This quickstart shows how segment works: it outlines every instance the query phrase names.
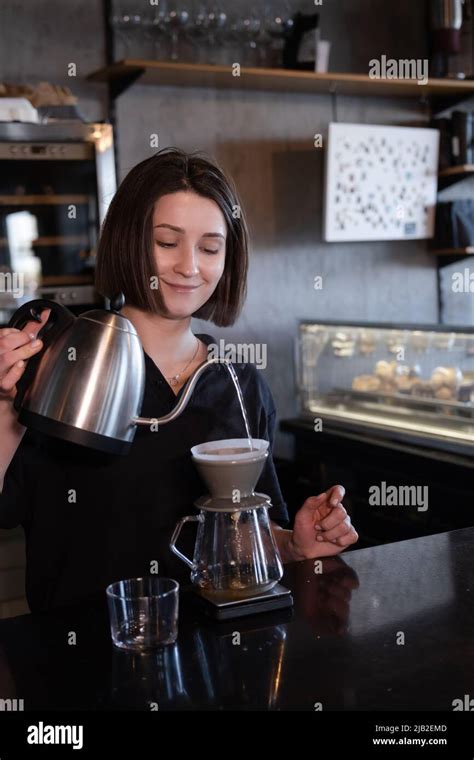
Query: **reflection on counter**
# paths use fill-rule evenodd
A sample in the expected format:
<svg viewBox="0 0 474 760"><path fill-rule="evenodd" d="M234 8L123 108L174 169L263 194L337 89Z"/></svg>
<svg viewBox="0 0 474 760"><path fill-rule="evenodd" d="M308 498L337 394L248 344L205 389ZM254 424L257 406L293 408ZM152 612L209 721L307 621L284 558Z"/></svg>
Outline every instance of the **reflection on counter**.
<svg viewBox="0 0 474 760"><path fill-rule="evenodd" d="M202 626L181 634L178 642L155 653L136 655L115 650L112 655L110 702L114 709L163 710L192 710L200 701L200 709L276 709L278 704L287 633L286 624L270 625L273 619L261 619L256 616L250 626L241 620L229 626ZM259 663L259 679L255 681L255 663ZM284 620L290 616L283 613ZM189 658L190 650L195 654Z"/></svg>

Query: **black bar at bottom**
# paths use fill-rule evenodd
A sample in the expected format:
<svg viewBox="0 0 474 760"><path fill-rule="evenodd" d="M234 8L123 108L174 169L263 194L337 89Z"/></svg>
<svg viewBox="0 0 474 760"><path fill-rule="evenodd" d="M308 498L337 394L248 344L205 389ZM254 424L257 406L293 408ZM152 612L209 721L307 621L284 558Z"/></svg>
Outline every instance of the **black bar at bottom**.
<svg viewBox="0 0 474 760"><path fill-rule="evenodd" d="M311 755L327 754L340 756L342 750L362 750L362 757L404 757L473 759L472 732L474 721L470 712L320 712L292 713L286 721L281 712L245 712L245 716L230 712L167 712L157 709L144 712L56 712L0 713L0 756L2 760L22 759L26 756L43 757L75 757L74 747L78 750L77 757L114 757L123 757L125 748L133 746L135 758L152 748L171 750L170 744L184 749L182 728L195 726L197 733L188 734L192 741L202 741L209 720L209 729L228 728L233 750L240 746L248 748L254 727L265 732L265 754L272 750L274 742L293 741L297 738L312 749Z"/></svg>

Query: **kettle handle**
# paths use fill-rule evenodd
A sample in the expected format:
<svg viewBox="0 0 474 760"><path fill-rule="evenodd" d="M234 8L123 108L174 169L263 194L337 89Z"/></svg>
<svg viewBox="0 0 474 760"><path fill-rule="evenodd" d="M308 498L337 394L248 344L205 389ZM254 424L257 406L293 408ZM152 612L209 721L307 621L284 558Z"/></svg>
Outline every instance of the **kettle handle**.
<svg viewBox="0 0 474 760"><path fill-rule="evenodd" d="M185 522L202 522L203 516L200 514L193 516L186 516L180 519L175 528L170 540L169 546L172 552L175 554L193 570L195 569L195 564L175 546Z"/></svg>
<svg viewBox="0 0 474 760"><path fill-rule="evenodd" d="M14 401L14 408L19 411L25 394L35 375L40 362L46 350L66 328L73 324L76 318L68 309L58 302L46 299L35 299L24 304L15 312L8 323L8 327L16 328L21 330L29 321L41 322L41 312L48 308L52 310L47 321L39 331L37 337L43 340L43 348L28 360L23 374L16 384L17 391Z"/></svg>

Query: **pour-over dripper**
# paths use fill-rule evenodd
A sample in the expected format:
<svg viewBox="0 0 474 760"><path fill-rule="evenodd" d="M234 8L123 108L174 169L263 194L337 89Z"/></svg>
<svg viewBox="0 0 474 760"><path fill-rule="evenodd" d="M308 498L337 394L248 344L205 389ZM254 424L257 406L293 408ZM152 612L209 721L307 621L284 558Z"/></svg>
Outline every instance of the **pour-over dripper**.
<svg viewBox="0 0 474 760"><path fill-rule="evenodd" d="M248 442L246 438L240 439L224 439L200 444L191 448L192 459L197 469L207 486L212 497L218 499L228 499L233 500L252 496L257 482L263 469L268 453L269 442L261 439L252 439L252 449L248 449ZM234 449L243 449L242 453L235 453ZM227 448L231 453L227 454L223 453Z"/></svg>
<svg viewBox="0 0 474 760"><path fill-rule="evenodd" d="M252 449L248 447L249 440L245 439L226 439L203 443L191 449L192 459L211 494L197 500L195 504L200 510L199 514L186 516L179 521L170 540L170 550L191 568L191 581L200 592L220 604L257 596L271 591L281 578L283 571L281 560L272 532L268 509L271 505L270 498L264 494L256 494L254 490L268 455L269 442L261 439L251 439ZM178 549L177 542L184 523L197 522L198 528L192 561Z"/></svg>

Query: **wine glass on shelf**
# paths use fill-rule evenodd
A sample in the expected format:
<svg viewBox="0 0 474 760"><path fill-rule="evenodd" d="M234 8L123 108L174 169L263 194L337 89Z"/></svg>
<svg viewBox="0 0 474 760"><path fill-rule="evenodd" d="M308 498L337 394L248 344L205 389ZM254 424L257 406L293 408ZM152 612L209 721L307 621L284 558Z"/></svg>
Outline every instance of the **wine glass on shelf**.
<svg viewBox="0 0 474 760"><path fill-rule="evenodd" d="M207 4L201 0L190 0L189 4L190 12L190 21L188 27L188 34L191 45L191 60L195 63L208 63L208 57L206 48L207 34L207 25L208 11Z"/></svg>
<svg viewBox="0 0 474 760"><path fill-rule="evenodd" d="M161 60L166 57L165 43L165 32L166 30L165 19L168 12L168 4L167 0L159 0L159 4L153 8L151 14L144 15L142 22L144 30L144 37L147 43L146 48L148 55L154 60Z"/></svg>
<svg viewBox="0 0 474 760"><path fill-rule="evenodd" d="M227 58L226 63L230 64L239 63L245 66L245 45L247 40L246 35L246 30L243 25L242 9L236 3L230 5L227 11L227 25L225 37L226 56Z"/></svg>
<svg viewBox="0 0 474 760"><path fill-rule="evenodd" d="M205 28L207 29L208 57L208 63L220 64L226 63L226 58L225 41L228 18L227 13L223 12L221 4L213 4L208 8L207 17L205 21Z"/></svg>
<svg viewBox="0 0 474 760"><path fill-rule="evenodd" d="M283 52L285 41L285 37L292 28L294 23L292 16L293 10L291 0L267 0L264 5L263 24L263 31L265 51L265 65L272 68L277 68L282 66Z"/></svg>
<svg viewBox="0 0 474 760"><path fill-rule="evenodd" d="M170 2L168 11L164 17L164 22L165 28L170 30L171 48L170 57L172 61L178 61L180 58L180 45L183 39L183 31L189 22L190 14L186 7L189 3L177 2Z"/></svg>
<svg viewBox="0 0 474 760"><path fill-rule="evenodd" d="M122 47L118 56L120 58L132 57L138 52L142 26L142 15L140 11L140 7L135 3L121 3L114 6L110 20L112 28L117 31L118 40Z"/></svg>
<svg viewBox="0 0 474 760"><path fill-rule="evenodd" d="M263 45L263 18L264 4L263 0L251 0L250 2L246 1L239 5L240 14L237 20L237 32L240 38L242 47L241 55L242 59L241 63L245 66L253 67L261 65L264 58Z"/></svg>

